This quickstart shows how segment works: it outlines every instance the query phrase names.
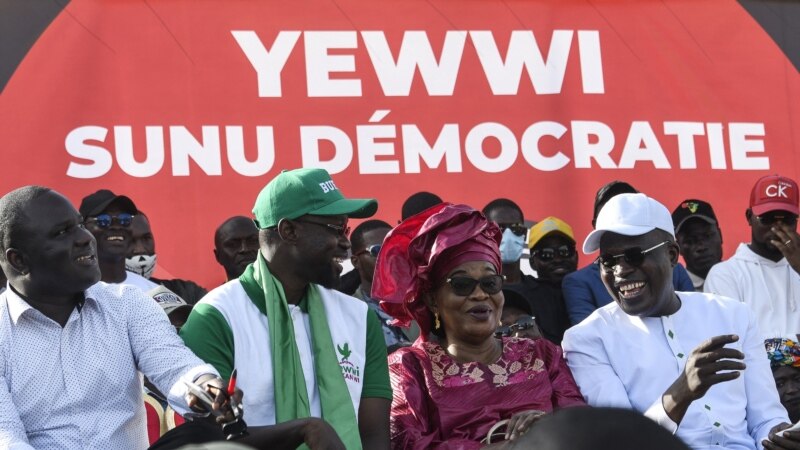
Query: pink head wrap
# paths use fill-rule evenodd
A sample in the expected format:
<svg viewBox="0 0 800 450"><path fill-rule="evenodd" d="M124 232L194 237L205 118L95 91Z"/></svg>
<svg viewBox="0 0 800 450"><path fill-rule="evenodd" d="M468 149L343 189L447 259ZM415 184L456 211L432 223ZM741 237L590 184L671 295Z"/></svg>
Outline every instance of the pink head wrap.
<svg viewBox="0 0 800 450"><path fill-rule="evenodd" d="M432 328L430 312L422 299L422 294L434 288L455 267L469 261L489 261L499 272L501 268L499 245L502 235L496 224L487 220L482 213L468 206L442 203L406 219L389 233L384 240L376 265L371 292L372 297L381 300L381 307L396 319L398 325L406 327L415 319L420 327L422 340L426 340Z"/></svg>

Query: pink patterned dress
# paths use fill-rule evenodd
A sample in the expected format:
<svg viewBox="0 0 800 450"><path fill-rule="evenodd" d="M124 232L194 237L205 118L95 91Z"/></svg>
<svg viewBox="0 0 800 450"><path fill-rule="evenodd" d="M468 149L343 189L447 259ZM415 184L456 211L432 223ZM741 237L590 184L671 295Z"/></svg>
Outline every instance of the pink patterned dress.
<svg viewBox="0 0 800 450"><path fill-rule="evenodd" d="M503 338L503 356L495 363L487 365L479 362L459 363L453 360L439 344L431 342L416 342L414 346L400 349L391 355L389 361L390 377L394 395L391 410L391 437L393 449L477 449L481 447L480 441L497 421L510 418L514 413L530 410L541 410L549 412L558 407L586 404L562 356L561 348L544 339L533 340L514 338Z"/></svg>

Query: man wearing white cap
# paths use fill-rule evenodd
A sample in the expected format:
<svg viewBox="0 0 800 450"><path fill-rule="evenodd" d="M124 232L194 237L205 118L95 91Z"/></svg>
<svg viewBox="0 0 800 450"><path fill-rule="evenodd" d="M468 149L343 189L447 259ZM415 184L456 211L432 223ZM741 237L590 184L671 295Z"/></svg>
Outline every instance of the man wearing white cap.
<svg viewBox="0 0 800 450"><path fill-rule="evenodd" d="M586 320L567 331L562 344L567 362L585 398L590 405L630 408L643 413L677 435L693 448L753 449L794 448L800 444L800 433L787 432L782 438L774 434L788 426L788 416L779 401L754 318L744 304L718 296L693 292L675 292L672 283L672 269L678 261L679 249L675 241L670 213L662 204L643 194L622 194L611 199L599 213L596 229L584 240L583 251L588 254L600 250L600 275L614 302L596 310Z"/></svg>

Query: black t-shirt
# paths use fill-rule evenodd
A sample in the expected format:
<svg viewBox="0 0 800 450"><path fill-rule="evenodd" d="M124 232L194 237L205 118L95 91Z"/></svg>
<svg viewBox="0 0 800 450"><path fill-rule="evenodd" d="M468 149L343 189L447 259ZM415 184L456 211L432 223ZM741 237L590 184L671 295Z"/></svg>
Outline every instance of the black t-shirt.
<svg viewBox="0 0 800 450"><path fill-rule="evenodd" d="M531 275L523 275L521 283L506 285L523 295L528 301L537 324L545 338L560 346L565 331L569 328L570 324L560 285L556 285L538 280Z"/></svg>

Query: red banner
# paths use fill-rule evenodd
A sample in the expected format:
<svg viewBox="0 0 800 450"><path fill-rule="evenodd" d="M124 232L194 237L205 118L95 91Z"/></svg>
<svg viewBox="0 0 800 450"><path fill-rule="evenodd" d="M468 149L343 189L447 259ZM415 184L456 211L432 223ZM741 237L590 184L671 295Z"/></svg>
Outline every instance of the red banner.
<svg viewBox="0 0 800 450"><path fill-rule="evenodd" d="M25 184L45 184L69 196L77 206L82 197L102 187L130 196L152 220L162 270L213 287L224 278L212 255L214 229L229 216L249 213L258 191L281 169L311 166L327 168L347 197L378 197L380 206L376 217L396 224L403 199L421 189L480 208L494 198L507 197L520 204L529 220L555 215L571 223L580 239L589 231L594 190L611 179L623 179L672 208L692 196L711 202L720 218L728 256L738 242L750 240L744 216L751 186L760 175L777 172L797 179L800 75L781 48L744 8L735 2L573 1L321 1L267 2L235 1L109 2L77 0L64 7L38 37L14 71L0 96L0 128L6 169L0 187L3 192Z"/></svg>

